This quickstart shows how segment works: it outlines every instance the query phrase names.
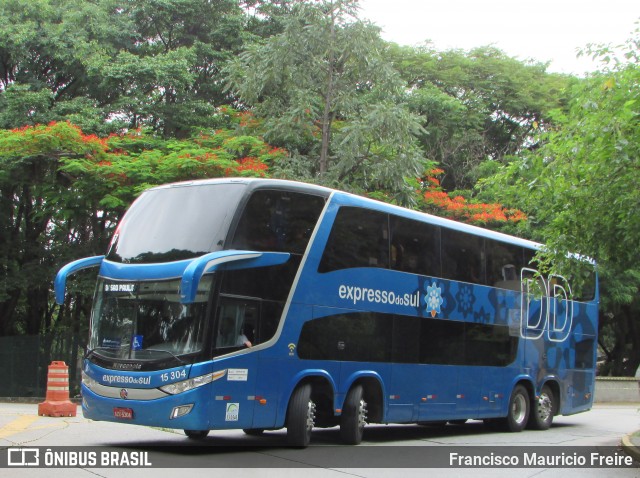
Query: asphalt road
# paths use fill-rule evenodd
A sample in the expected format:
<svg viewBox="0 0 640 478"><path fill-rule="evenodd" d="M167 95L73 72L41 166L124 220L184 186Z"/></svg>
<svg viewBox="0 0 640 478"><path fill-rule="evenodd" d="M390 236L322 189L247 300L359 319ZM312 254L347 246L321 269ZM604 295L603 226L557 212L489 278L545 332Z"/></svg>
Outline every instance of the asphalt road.
<svg viewBox="0 0 640 478"><path fill-rule="evenodd" d="M291 449L286 446L285 431L266 432L262 437L249 437L241 431L214 431L203 441L188 440L181 431L87 420L80 416L64 418L41 417L37 416L37 404L0 404L0 465L5 462L5 468L0 470L1 476L66 478L121 477L219 477L224 476L295 477L314 478L353 476L375 478L400 476L404 478L430 476L503 477L640 477L640 469L634 466L612 467L603 462L597 469L573 466L583 453L597 452L593 459L602 460L604 456L613 454L613 460L623 460L627 456L617 449L623 436L640 429L640 404L620 405L599 405L589 412L567 417L556 417L551 430L514 433L490 431L480 421L471 421L462 426L424 427L413 425L371 425L366 428L362 446L354 447L340 445L338 429L314 430L311 448ZM38 450L40 462L49 461L79 460L79 467L51 468L7 467L9 450ZM564 467L553 467L537 462L524 464L532 458L564 460ZM465 459L493 460L490 467L461 466ZM518 459L517 467L501 468L494 465L501 459ZM116 461L117 467L101 467L102 452L105 457Z"/></svg>

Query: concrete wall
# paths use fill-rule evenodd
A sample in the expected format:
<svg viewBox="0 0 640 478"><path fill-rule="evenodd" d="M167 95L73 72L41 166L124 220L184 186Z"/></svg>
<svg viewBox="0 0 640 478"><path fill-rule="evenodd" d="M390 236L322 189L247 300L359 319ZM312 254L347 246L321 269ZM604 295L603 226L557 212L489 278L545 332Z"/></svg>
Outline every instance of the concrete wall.
<svg viewBox="0 0 640 478"><path fill-rule="evenodd" d="M631 377L596 377L595 392L594 400L596 403L609 402L627 403L630 402L640 402L640 388L638 379Z"/></svg>

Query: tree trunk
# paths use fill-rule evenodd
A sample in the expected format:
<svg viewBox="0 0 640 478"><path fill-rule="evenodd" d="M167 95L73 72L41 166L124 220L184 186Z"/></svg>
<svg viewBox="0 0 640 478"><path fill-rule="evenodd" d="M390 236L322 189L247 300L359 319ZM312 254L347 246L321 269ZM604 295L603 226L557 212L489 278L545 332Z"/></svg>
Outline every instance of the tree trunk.
<svg viewBox="0 0 640 478"><path fill-rule="evenodd" d="M328 160L333 113L332 111L333 107L335 72L335 61L336 61L334 48L335 42L335 10L331 10L331 26L329 44L329 54L327 72L327 80L326 89L324 97L324 107L322 119L322 139L319 166L319 173L322 177L328 170Z"/></svg>

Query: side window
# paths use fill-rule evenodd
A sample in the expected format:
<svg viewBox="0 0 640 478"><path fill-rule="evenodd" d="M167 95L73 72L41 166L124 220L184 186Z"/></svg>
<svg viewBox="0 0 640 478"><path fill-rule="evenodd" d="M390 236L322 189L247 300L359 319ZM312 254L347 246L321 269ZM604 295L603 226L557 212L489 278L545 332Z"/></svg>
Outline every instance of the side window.
<svg viewBox="0 0 640 478"><path fill-rule="evenodd" d="M263 301L262 304L260 320L256 329L257 330L256 343L262 343L271 339L275 334L278 327L283 310L283 305L278 302Z"/></svg>
<svg viewBox="0 0 640 478"><path fill-rule="evenodd" d="M494 287L516 291L520 291L520 272L523 266L523 251L521 247L495 241L486 240L486 251L487 263L486 261L487 284Z"/></svg>
<svg viewBox="0 0 640 478"><path fill-rule="evenodd" d="M510 337L509 326L479 324L477 323L465 323L465 353L466 357L465 362L468 365L495 366L506 366L513 362L516 357L518 341L517 337Z"/></svg>
<svg viewBox="0 0 640 478"><path fill-rule="evenodd" d="M437 226L394 216L390 217L391 240L390 267L395 270L423 275L439 277L441 273L440 258L440 232Z"/></svg>
<svg viewBox="0 0 640 478"><path fill-rule="evenodd" d="M218 314L218 320L216 332L216 348L222 348L247 347L252 346L255 339L255 330L259 315L259 303L236 300L221 299Z"/></svg>
<svg viewBox="0 0 640 478"><path fill-rule="evenodd" d="M244 209L233 238L230 248L264 251L288 252L301 255L305 249L325 203L324 197L292 192L275 190L258 190L252 195Z"/></svg>
<svg viewBox="0 0 640 478"><path fill-rule="evenodd" d="M342 269L362 267L374 267L387 268L389 261L389 247L388 218L387 214L361 208L342 207L338 212L319 266L319 272L323 273Z"/></svg>
<svg viewBox="0 0 640 478"><path fill-rule="evenodd" d="M284 302L287 298L292 286L300 261L300 257L292 256L288 262L282 265L249 269L231 270L225 271L222 275L222 280L221 293L231 295L250 297L255 297L265 300L281 301Z"/></svg>
<svg viewBox="0 0 640 478"><path fill-rule="evenodd" d="M511 336L507 326L472 323L457 321L361 312L357 313L341 314L310 320L303 325L298 344L297 353L301 359L320 360L408 363L447 365L506 366L514 361L517 353L518 337ZM585 363L589 352L586 344L579 360Z"/></svg>
<svg viewBox="0 0 640 478"><path fill-rule="evenodd" d="M354 313L352 314L342 314L315 319L307 322L303 326L298 345L298 354L301 359L341 360L348 361L388 362L390 357L392 321L390 315L370 313Z"/></svg>
<svg viewBox="0 0 640 478"><path fill-rule="evenodd" d="M421 337L420 333L421 325L424 319L419 317L393 316L392 346L392 353L391 358L394 363L419 363L420 359Z"/></svg>
<svg viewBox="0 0 640 478"><path fill-rule="evenodd" d="M594 351L595 343L594 339L586 339L576 343L575 348L575 368L582 369L592 369L594 366Z"/></svg>
<svg viewBox="0 0 640 478"><path fill-rule="evenodd" d="M442 278L477 284L485 284L484 249L484 238L449 229L442 228Z"/></svg>
<svg viewBox="0 0 640 478"><path fill-rule="evenodd" d="M420 363L427 364L458 365L464 364L465 356L465 323L454 321L435 319L423 319L420 332Z"/></svg>
<svg viewBox="0 0 640 478"><path fill-rule="evenodd" d="M221 297L217 315L215 346L222 353L226 353L233 349L251 347L269 340L276 332L282 310L281 304L273 302L264 302L257 300Z"/></svg>

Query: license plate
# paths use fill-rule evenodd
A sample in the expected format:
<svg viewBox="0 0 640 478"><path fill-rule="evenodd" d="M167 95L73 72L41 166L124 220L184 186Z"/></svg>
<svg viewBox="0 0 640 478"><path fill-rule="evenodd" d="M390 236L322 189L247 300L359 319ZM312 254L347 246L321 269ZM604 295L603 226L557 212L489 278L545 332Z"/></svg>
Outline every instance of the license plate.
<svg viewBox="0 0 640 478"><path fill-rule="evenodd" d="M133 409L129 408L115 408L114 407L113 412L115 418L124 419L133 419Z"/></svg>

